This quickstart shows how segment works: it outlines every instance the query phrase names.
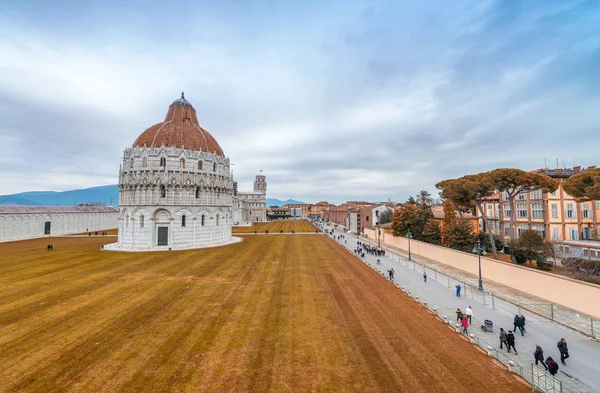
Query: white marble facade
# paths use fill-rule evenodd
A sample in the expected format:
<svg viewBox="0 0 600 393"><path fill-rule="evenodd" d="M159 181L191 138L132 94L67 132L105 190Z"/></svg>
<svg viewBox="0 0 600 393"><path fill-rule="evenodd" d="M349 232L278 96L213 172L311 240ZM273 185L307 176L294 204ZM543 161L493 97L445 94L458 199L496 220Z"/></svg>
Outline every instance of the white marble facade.
<svg viewBox="0 0 600 393"><path fill-rule="evenodd" d="M116 228L118 220L118 209L112 207L78 206L8 206L0 206L0 242L12 241L54 236L59 236L78 233L102 231Z"/></svg>

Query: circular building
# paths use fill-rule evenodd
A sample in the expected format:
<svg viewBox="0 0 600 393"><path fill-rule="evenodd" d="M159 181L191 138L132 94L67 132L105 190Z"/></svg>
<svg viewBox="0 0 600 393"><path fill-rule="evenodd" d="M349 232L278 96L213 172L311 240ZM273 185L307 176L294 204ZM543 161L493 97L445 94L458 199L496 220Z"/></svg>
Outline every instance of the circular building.
<svg viewBox="0 0 600 393"><path fill-rule="evenodd" d="M130 148L125 149L119 176L120 199L119 204L119 229L118 242L105 248L131 251L183 249L205 247L226 244L240 240L232 236L233 177L230 167L230 162L213 136L199 125L195 110L183 94L170 105L164 121L149 127L138 137Z"/></svg>

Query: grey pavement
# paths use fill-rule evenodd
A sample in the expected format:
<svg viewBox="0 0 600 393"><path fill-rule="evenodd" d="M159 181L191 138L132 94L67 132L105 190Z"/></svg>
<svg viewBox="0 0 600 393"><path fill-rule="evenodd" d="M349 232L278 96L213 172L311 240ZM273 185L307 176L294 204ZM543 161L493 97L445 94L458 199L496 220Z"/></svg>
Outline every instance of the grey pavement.
<svg viewBox="0 0 600 393"><path fill-rule="evenodd" d="M563 381L563 392L600 392L600 342L540 316L518 308L515 304L495 298L493 304L490 296L484 297L478 290L464 290L461 297L455 297L455 285L459 282L444 274L427 269L428 279L426 284L423 279L423 266L406 260L403 256L388 252L384 258L365 254L365 262L384 273L392 267L395 271L395 282L412 296L419 296L419 302L426 302L429 309L435 308L439 316L446 315L451 321L456 321L456 307L464 311L470 305L473 310L473 320L468 332L475 335L475 339L484 349L491 345L495 350L495 356L506 363L510 360L516 363L521 375L530 380L531 366L536 343L544 349L544 357L552 356L559 364L560 369L557 377ZM507 331L513 329L512 319L517 312L526 316L526 332L523 337L519 332L515 333L518 355L508 353L499 349L498 333L500 326ZM365 239L360 239L336 230L335 235L345 235L339 243L344 246L351 252L356 248L358 240L365 243ZM565 367L560 363L560 355L556 345L563 336L568 343L570 356ZM480 328L486 318L494 322L494 333L483 332Z"/></svg>

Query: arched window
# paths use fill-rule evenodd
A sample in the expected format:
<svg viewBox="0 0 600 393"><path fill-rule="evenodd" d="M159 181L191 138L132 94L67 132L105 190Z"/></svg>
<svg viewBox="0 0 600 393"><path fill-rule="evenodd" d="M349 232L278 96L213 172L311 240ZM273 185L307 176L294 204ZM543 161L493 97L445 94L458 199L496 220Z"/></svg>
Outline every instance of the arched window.
<svg viewBox="0 0 600 393"><path fill-rule="evenodd" d="M217 168L217 163L213 163L213 171L216 172Z"/></svg>
<svg viewBox="0 0 600 393"><path fill-rule="evenodd" d="M185 168L185 159L181 158L183 159L180 159L180 168Z"/></svg>
<svg viewBox="0 0 600 393"><path fill-rule="evenodd" d="M140 217L140 228L143 228L144 226L144 217L142 214Z"/></svg>
<svg viewBox="0 0 600 393"><path fill-rule="evenodd" d="M187 216L183 215L182 216L181 226L184 227L186 226L186 217Z"/></svg>
<svg viewBox="0 0 600 393"><path fill-rule="evenodd" d="M200 196L200 189L198 186L195 191L195 197L197 200Z"/></svg>
<svg viewBox="0 0 600 393"><path fill-rule="evenodd" d="M198 161L198 170L202 170L203 168L203 163L200 159L200 161Z"/></svg>
<svg viewBox="0 0 600 393"><path fill-rule="evenodd" d="M160 160L160 166L164 168L166 167L166 159L165 157L161 157Z"/></svg>
<svg viewBox="0 0 600 393"><path fill-rule="evenodd" d="M132 157L130 161L131 168L133 168L134 164L134 160Z"/></svg>
<svg viewBox="0 0 600 393"><path fill-rule="evenodd" d="M147 159L145 156L143 159L143 165L142 165L145 169L147 166Z"/></svg>
<svg viewBox="0 0 600 393"><path fill-rule="evenodd" d="M161 185L160 188L160 196L161 198L165 198L166 196L166 189L164 185Z"/></svg>
<svg viewBox="0 0 600 393"><path fill-rule="evenodd" d="M219 223L219 216L217 213L216 220L216 224L218 227Z"/></svg>
<svg viewBox="0 0 600 393"><path fill-rule="evenodd" d="M201 218L201 226L205 226L205 215L202 215Z"/></svg>

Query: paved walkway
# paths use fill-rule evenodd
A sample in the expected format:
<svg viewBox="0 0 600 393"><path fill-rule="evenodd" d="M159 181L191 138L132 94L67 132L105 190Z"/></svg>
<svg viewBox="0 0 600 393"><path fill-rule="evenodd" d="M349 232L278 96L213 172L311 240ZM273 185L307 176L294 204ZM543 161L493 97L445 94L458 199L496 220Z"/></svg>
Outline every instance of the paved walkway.
<svg viewBox="0 0 600 393"><path fill-rule="evenodd" d="M456 282L441 273L428 271L428 281L424 283L422 266L408 261L397 254L387 253L386 258L365 254L365 262L384 272L391 268L395 270L395 281L413 296L419 296L419 302L427 301L429 309L436 308L440 316L446 315L451 319L456 318L455 309L465 310L470 304L474 313L472 326L469 330L484 349L489 345L498 350L497 357L504 361L511 360L520 366L521 374L530 379L535 344L539 344L544 350L544 357L551 356L555 359L561 359L556 345L559 339L563 337L567 340L571 357L565 366L561 365L558 376L563 382L563 392L600 392L600 342L599 342L540 316L523 310L519 311L526 316L526 335L516 334L516 345L519 355L510 354L499 350L498 333L501 326L507 331L513 328L512 320L515 314L519 312L518 306L495 298L493 306L490 296L484 299L478 291L469 291L456 298L454 286ZM345 238L338 242L351 251L356 248L358 239L342 232L336 230L335 235L345 234ZM479 330L485 318L494 321L494 333L486 333ZM376 264L379 258L380 264Z"/></svg>

